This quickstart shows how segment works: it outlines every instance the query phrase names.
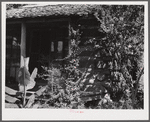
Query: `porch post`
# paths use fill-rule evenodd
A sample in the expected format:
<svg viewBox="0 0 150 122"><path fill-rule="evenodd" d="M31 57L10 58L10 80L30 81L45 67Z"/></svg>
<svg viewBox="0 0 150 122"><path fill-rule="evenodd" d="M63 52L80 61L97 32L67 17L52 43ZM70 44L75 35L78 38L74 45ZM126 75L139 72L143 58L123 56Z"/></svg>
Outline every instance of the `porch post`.
<svg viewBox="0 0 150 122"><path fill-rule="evenodd" d="M20 47L21 51L21 56L22 56L23 56L23 58L25 58L26 58L26 26L25 22L22 22L21 25L21 43ZM25 107L26 97L26 92L25 79L25 69L23 69L24 71L23 72L23 76L22 74L23 78L23 84L24 90L23 103L23 107ZM22 57L21 58L20 63L20 67L25 66L25 63L23 63L25 60L23 59L23 61L22 63L22 58ZM19 89L20 91L20 86Z"/></svg>
<svg viewBox="0 0 150 122"><path fill-rule="evenodd" d="M25 59L26 55L26 26L25 22L22 22L21 25L21 43L20 47L21 51L21 57L22 55ZM21 62L20 61L20 66L22 66Z"/></svg>

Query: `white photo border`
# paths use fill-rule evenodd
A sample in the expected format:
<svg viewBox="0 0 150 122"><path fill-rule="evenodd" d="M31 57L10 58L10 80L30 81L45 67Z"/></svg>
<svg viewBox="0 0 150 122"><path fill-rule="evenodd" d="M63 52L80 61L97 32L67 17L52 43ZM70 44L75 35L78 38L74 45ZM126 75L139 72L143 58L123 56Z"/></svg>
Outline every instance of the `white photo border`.
<svg viewBox="0 0 150 122"><path fill-rule="evenodd" d="M108 109L106 110L102 109L98 109L94 110L90 109L86 110L87 109L72 109L74 110L66 109L11 109L5 108L5 57L6 51L5 53L6 47L5 43L6 37L6 4L14 4L12 3L19 4L26 4L30 2L27 2L1 2L2 19L1 17L2 24L1 25L2 29L1 33L2 37L2 42L1 40L2 46L2 120L39 120L89 120L148 120L149 118L149 68L148 70L149 66L148 58L149 60L148 53L148 45L149 47L148 40L148 2L146 1L141 2L139 1L123 1L119 2L117 1L103 2L105 1L97 2L91 2L87 1L81 2L46 2L40 1L42 2L31 2L29 3L32 4L39 3L37 4L43 3L48 4L46 3L55 4L98 4L125 5L143 5L145 6L144 17L145 17L144 24L144 33L145 38L144 41L144 109L138 110L116 110Z"/></svg>

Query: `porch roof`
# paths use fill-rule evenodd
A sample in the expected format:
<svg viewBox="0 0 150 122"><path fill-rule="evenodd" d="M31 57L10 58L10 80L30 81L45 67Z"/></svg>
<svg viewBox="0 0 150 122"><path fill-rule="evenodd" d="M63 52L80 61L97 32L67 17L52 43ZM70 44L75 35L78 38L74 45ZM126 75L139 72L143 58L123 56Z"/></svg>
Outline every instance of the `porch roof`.
<svg viewBox="0 0 150 122"><path fill-rule="evenodd" d="M40 6L24 7L23 7L16 9L7 10L6 13L6 17L7 19L16 18L16 19L23 18L31 18L40 17L57 16L62 16L60 15L65 16L76 15L80 16L87 15L93 13L93 12L101 9L101 5L93 4L58 4L56 5L52 5Z"/></svg>

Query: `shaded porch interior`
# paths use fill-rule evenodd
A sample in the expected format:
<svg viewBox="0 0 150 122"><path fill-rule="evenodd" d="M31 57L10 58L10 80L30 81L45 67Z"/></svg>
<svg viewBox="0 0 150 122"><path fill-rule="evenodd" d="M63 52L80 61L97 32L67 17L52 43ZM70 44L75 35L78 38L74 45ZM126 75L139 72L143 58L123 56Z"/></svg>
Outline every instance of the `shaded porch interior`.
<svg viewBox="0 0 150 122"><path fill-rule="evenodd" d="M20 67L20 63L21 53L22 49L24 49L25 53L25 57L30 57L29 62L29 71L31 74L33 70L36 66L38 69L38 73L42 72L42 68L41 66L49 67L54 60L55 59L61 59L68 55L68 50L69 50L68 46L69 40L68 35L69 37L68 21L61 21L63 22L58 22L38 23L26 23L25 32L25 37L26 41L24 44L25 49L23 48L22 48L21 41L22 31L21 23L17 24L7 24L6 31L6 85L10 84L16 86L17 83L18 85L17 77L17 73ZM45 82L41 81L41 84L38 80L37 85L37 86L41 85L46 84ZM56 62L56 66L60 65L63 63L61 62Z"/></svg>

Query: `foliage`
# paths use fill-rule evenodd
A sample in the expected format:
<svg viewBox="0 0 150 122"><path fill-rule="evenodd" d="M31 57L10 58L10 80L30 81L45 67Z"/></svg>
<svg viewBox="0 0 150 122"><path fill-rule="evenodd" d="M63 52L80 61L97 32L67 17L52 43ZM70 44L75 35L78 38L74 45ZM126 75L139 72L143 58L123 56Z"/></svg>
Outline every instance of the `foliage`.
<svg viewBox="0 0 150 122"><path fill-rule="evenodd" d="M22 93L19 91L14 90L8 87L5 87L5 107L8 108L43 108L44 105L42 103L44 99L41 99L40 97L43 93L45 91L46 87L42 87L42 88L35 92L31 92L27 91L25 102L24 99L22 96Z"/></svg>
<svg viewBox="0 0 150 122"><path fill-rule="evenodd" d="M144 72L143 73L144 68L143 63L141 56L143 56L144 48L144 6L133 6L131 5L127 6L123 5L109 6L104 6L106 5L102 6L102 10L97 12L94 14L97 19L101 24L100 25L99 31L105 33L105 38L92 43L98 43L98 41L102 41L106 44L102 46L104 46L108 48L106 49L113 58L112 65L113 65L113 69L117 71L113 72L114 77L119 76L119 81L115 82L115 86L120 88L123 93L122 96L125 96L124 101L126 99L130 101L131 101L132 105L133 108L137 108L139 107L143 108L143 104L142 106L134 107L138 103L136 91L137 92L139 91L142 95L143 93L144 92L138 89L139 83L139 79ZM116 97L118 92L117 92L113 93ZM128 91L128 94L125 92Z"/></svg>

